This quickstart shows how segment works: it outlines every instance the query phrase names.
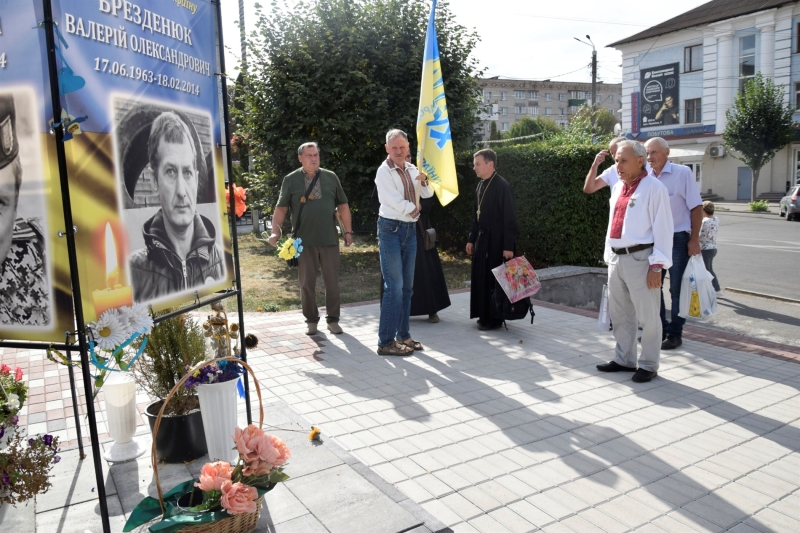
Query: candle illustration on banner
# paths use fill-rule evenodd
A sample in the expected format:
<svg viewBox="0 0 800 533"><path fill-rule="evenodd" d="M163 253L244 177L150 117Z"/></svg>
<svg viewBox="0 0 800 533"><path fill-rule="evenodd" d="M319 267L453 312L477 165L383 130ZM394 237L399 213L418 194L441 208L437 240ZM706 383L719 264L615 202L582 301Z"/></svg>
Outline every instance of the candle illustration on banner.
<svg viewBox="0 0 800 533"><path fill-rule="evenodd" d="M116 244L110 223L107 223L105 230L105 256L106 278L106 289L92 291L93 299L96 315L98 317L106 310L123 306L128 306L132 304L132 290L131 286L122 286L120 283L120 272L117 254L117 249Z"/></svg>

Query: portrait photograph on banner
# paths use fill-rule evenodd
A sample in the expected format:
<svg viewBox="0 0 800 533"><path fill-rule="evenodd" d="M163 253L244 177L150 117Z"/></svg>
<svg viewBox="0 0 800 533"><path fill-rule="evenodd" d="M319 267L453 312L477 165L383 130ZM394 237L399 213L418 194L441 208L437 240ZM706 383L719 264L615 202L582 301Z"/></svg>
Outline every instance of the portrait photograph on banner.
<svg viewBox="0 0 800 533"><path fill-rule="evenodd" d="M37 22L42 16L41 7L33 2L17 2L1 1L0 6L2 17L2 83L0 87L0 338L7 340L27 340L63 342L65 331L73 329L73 309L65 239L59 233L65 229L54 139L49 133L52 110L43 31L38 30Z"/></svg>
<svg viewBox="0 0 800 533"><path fill-rule="evenodd" d="M69 134L64 136L73 218L79 230L75 235L83 312L87 321L95 321L104 311L138 303L158 311L183 305L232 286L233 268L231 233L225 200L225 176L222 149L227 142L223 137L220 85L215 29L215 9L211 1L194 1L190 10L183 3L143 0L126 10L116 2L54 1L54 13L61 37L56 41L62 104Z"/></svg>

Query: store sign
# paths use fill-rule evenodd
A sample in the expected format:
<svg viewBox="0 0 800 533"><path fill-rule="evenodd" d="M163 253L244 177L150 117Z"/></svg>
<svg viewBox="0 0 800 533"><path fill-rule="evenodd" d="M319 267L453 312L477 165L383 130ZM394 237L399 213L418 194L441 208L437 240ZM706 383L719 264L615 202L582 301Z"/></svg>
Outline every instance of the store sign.
<svg viewBox="0 0 800 533"><path fill-rule="evenodd" d="M646 128L656 126L666 126L680 124L679 100L679 62L640 70L641 114L640 128Z"/></svg>
<svg viewBox="0 0 800 533"><path fill-rule="evenodd" d="M703 134L715 133L716 129L716 125L706 125L701 126L682 128L667 128L647 131L645 132L635 132L628 135L628 139L647 139L657 137L661 137L665 138L677 136L702 135Z"/></svg>

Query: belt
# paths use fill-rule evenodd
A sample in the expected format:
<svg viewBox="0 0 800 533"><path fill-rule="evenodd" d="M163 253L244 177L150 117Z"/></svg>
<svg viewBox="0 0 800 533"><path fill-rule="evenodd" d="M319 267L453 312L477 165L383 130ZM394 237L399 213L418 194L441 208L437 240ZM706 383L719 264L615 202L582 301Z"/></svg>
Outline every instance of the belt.
<svg viewBox="0 0 800 533"><path fill-rule="evenodd" d="M651 242L650 244L640 244L625 248L612 248L612 251L617 255L623 255L632 253L650 248L654 246Z"/></svg>

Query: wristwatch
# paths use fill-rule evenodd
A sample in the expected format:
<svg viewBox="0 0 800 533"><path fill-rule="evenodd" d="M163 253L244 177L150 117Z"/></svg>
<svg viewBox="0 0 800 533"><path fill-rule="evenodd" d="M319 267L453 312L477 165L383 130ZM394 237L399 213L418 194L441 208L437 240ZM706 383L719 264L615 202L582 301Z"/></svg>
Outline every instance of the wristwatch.
<svg viewBox="0 0 800 533"><path fill-rule="evenodd" d="M654 267L656 266L649 268L654 272L658 273L662 272L662 267Z"/></svg>

